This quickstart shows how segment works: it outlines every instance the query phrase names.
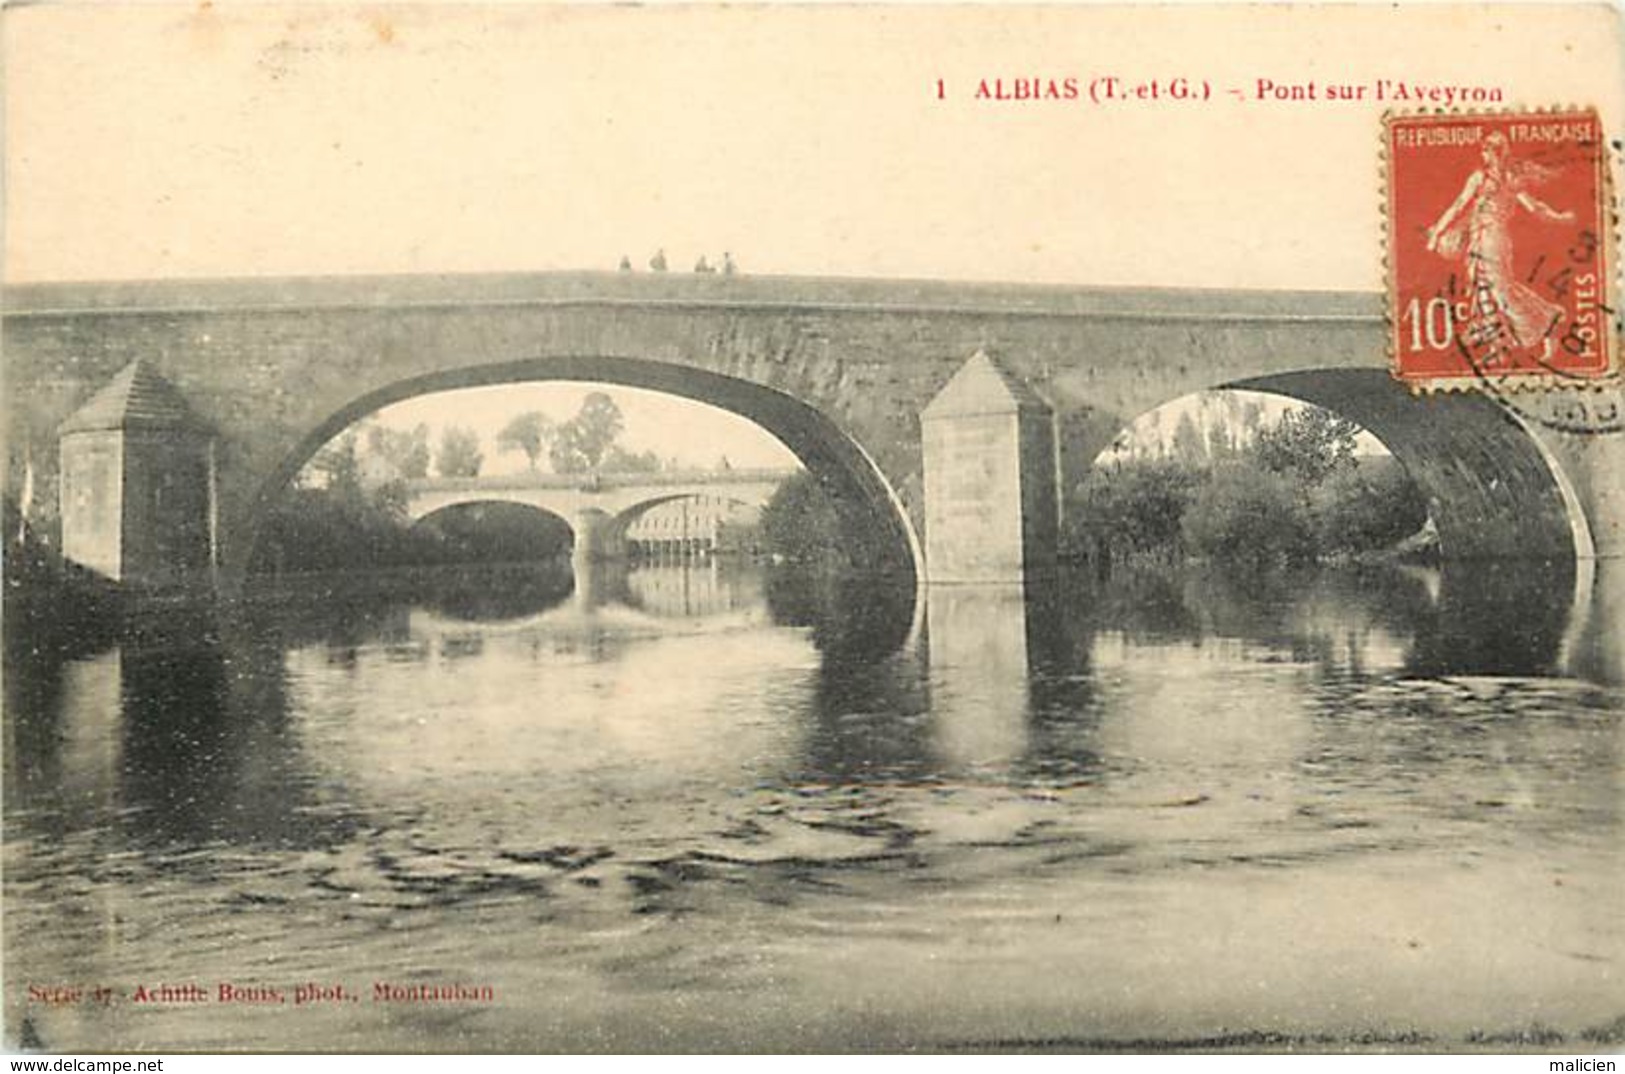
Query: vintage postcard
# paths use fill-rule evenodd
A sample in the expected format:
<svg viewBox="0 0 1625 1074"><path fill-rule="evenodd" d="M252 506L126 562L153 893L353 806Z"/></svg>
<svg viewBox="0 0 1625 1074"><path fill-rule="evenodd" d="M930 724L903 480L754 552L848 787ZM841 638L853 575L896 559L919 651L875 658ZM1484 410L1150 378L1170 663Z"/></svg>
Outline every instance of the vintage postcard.
<svg viewBox="0 0 1625 1074"><path fill-rule="evenodd" d="M52 1053L386 1052L1543 1051L1579 1070L1625 1043L1625 414L1621 414L1619 196L1625 117L1625 20L1605 5L859 5L267 4L17 4L4 14L4 563L3 1032L7 1050Z"/></svg>

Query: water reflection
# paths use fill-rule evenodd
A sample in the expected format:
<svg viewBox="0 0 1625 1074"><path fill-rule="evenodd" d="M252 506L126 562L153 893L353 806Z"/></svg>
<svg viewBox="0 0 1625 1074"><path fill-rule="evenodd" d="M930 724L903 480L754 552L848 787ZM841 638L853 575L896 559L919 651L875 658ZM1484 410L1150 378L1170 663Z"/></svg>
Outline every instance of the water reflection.
<svg viewBox="0 0 1625 1074"><path fill-rule="evenodd" d="M1289 769L1311 726L1289 715L1328 708L1344 714L1371 711L1391 729L1409 726L1400 716L1448 711L1458 695L1405 686L1406 706L1361 682L1557 675L1560 662L1605 684L1619 680L1619 572L1598 570L1583 624L1562 647L1572 600L1573 568L1526 565L1518 572L1372 568L1244 578L1208 569L1120 574L1106 581L1062 576L1023 587L948 587L931 592L923 646L909 646L912 595L883 581L729 562L633 569L597 563L587 604L567 565L492 575L432 574L414 598L329 591L259 603L215 623L141 631L108 651L74 660L21 662L7 679L7 822L58 832L118 821L150 840L226 839L292 845L337 835L310 789L320 783L302 757L314 704L344 695L335 718L358 720L368 711L459 711L439 749L460 756L455 730L527 717L490 717L496 698L545 689L560 712L581 710L567 694L601 695L603 680L572 681L575 666L615 666L614 702L586 710L596 720L650 720L644 747L674 735L680 708L742 710L741 681L749 676L752 715L798 729L799 756L781 758L779 769L796 780L914 779L972 772L1036 781L1092 778L1110 753L1168 766L1236 750ZM709 665L720 681L700 692L678 690ZM1385 756L1384 771L1422 759L1421 753ZM1183 709L1200 710L1200 724L1169 719Z"/></svg>
<svg viewBox="0 0 1625 1074"><path fill-rule="evenodd" d="M819 652L832 657L838 670L857 662L878 660L906 645L913 623L915 597L910 576L878 573L849 574L784 565L768 568L763 585L764 603L775 624L809 628L812 642Z"/></svg>
<svg viewBox="0 0 1625 1074"><path fill-rule="evenodd" d="M736 558L716 558L682 566L647 567L633 571L623 570L625 603L648 614L664 618L697 618L756 611L763 603L764 574L756 564Z"/></svg>
<svg viewBox="0 0 1625 1074"><path fill-rule="evenodd" d="M1385 921L1442 945L1433 982L1484 981L1477 1011L1497 1025L1521 1008L1472 959L1495 944L1506 967L1540 971L1539 1002L1602 1025L1610 994L1596 976L1625 956L1625 929L1597 909L1625 874L1621 718L1618 578L1601 569L1581 605L1563 569L1429 571L1372 567L1247 578L1200 568L933 590L917 637L912 590L886 579L722 562L651 568L549 566L275 592L215 620L133 628L103 652L13 663L6 680L7 949L22 974L49 974L71 948L77 973L117 981L154 973L230 979L253 957L271 974L373 975L472 965L524 1002L468 1015L470 1030L537 1047L584 1046L567 1027L623 1023L569 997L681 995L720 979L739 995L834 1004L853 975L816 962L830 941L876 973L954 963L977 968L943 986L941 1010L987 1019L989 980L1030 1015L1052 1002L1022 980L1065 980L1069 1015L1117 1003L1074 970L1104 965L1152 1011L1198 979L1218 982L1185 1016L1252 986L1236 975L1262 961L1295 983L1255 1000L1322 1011L1393 992L1398 952L1347 946L1364 925L1339 891L1386 898ZM1215 947L1191 922L1253 915L1263 890L1281 906L1319 909L1269 918L1267 944ZM64 1047L113 1043L104 1023L42 1014L41 1034ZM1511 906L1546 933L1508 940L1470 907ZM1276 956L1283 943L1299 964L1338 960L1351 984L1299 979ZM202 1017L166 1011L153 1040L211 1039ZM331 1029L382 1041L398 1026L363 1011ZM286 1047L286 1027L244 1025L238 1046ZM939 1010L912 1039L953 1039ZM1175 1020L1123 1024L1152 1036ZM1445 892L1453 913L1426 918Z"/></svg>
<svg viewBox="0 0 1625 1074"><path fill-rule="evenodd" d="M38 834L51 837L107 821L112 809L111 791L121 767L120 655L116 650L75 662L42 658L33 663L8 665L6 676L5 818L8 829L20 823Z"/></svg>
<svg viewBox="0 0 1625 1074"><path fill-rule="evenodd" d="M1093 778L1102 768L1097 728L1102 714L1102 700L1096 680L1093 635L1097 624L1090 604L1063 577L1046 584L1028 587L1026 617L1030 671L1029 694L1030 721L1027 750L1017 770L1029 779L1044 782L1075 781Z"/></svg>
<svg viewBox="0 0 1625 1074"><path fill-rule="evenodd" d="M1491 674L1496 675L1539 675L1554 672L1575 596L1575 563L1567 560L1555 562L1535 561L1490 565L1448 564L1443 570L1431 615L1423 616L1408 666L1415 675Z"/></svg>
<svg viewBox="0 0 1625 1074"><path fill-rule="evenodd" d="M1472 674L1545 675L1557 672L1575 597L1574 564L1531 561L1515 564L1455 564L1443 569L1381 566L1251 573L1202 566L1121 572L1106 581L1089 580L1073 590L1069 599L1089 605L1093 626L1132 646L1170 641L1233 642L1245 649L1266 649L1276 659L1314 663L1325 670L1357 675L1398 673L1431 677ZM1617 622L1621 609L1599 601L1588 637L1613 637L1608 621Z"/></svg>
<svg viewBox="0 0 1625 1074"><path fill-rule="evenodd" d="M1019 584L999 586L966 585L940 588L932 593L928 604L928 635L937 748L945 762L954 766L1005 768L1026 751L1030 705L1029 686L1032 670L1028 645L1040 637L1028 630L1026 588Z"/></svg>
<svg viewBox="0 0 1625 1074"><path fill-rule="evenodd" d="M959 770L990 770L1037 782L1078 781L1090 777L1099 767L1096 733L1098 707L1091 671L1093 655L1090 634L1098 610L1091 591L1065 576L1050 576L1018 585L960 585L932 591L927 610L931 699L940 765Z"/></svg>
<svg viewBox="0 0 1625 1074"><path fill-rule="evenodd" d="M530 566L510 566L499 571L474 568L444 569L423 574L423 586L414 593L414 602L446 618L473 623L498 623L533 617L564 602L571 597L576 588L576 577L567 557Z"/></svg>

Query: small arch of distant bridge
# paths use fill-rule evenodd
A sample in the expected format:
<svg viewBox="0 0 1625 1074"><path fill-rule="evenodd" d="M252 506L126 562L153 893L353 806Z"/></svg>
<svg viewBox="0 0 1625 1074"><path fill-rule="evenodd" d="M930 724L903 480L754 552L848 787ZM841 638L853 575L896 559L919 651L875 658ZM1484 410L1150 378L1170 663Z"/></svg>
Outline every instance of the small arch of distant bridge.
<svg viewBox="0 0 1625 1074"><path fill-rule="evenodd" d="M451 513L491 506L528 512L558 524L567 535L569 543L563 551L568 551L573 544L576 536L575 526L569 518L542 505L523 501L498 497L473 497L441 504L431 510L415 513L408 511L408 521L415 527L433 525L440 516Z"/></svg>
<svg viewBox="0 0 1625 1074"><path fill-rule="evenodd" d="M730 491L716 490L703 492L696 490L677 492L654 497L621 510L611 520L612 532L618 537L624 537L631 527L649 512L662 506L684 500L708 496L760 511L765 508L772 498L770 493L762 495L760 490L753 488L737 494Z"/></svg>

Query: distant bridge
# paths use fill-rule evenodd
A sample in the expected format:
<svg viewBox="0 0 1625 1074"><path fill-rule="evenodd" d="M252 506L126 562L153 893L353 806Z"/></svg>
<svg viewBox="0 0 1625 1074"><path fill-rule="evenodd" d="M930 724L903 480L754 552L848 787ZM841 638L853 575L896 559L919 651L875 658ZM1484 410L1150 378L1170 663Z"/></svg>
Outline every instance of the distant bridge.
<svg viewBox="0 0 1625 1074"><path fill-rule="evenodd" d="M571 525L577 559L612 559L624 556L627 531L644 514L660 505L691 497L716 497L759 508L764 507L782 484L800 470L792 468L627 473L563 474L529 472L468 478L427 478L408 482L407 514L414 523L442 510L466 504L496 502L520 504L557 515Z"/></svg>

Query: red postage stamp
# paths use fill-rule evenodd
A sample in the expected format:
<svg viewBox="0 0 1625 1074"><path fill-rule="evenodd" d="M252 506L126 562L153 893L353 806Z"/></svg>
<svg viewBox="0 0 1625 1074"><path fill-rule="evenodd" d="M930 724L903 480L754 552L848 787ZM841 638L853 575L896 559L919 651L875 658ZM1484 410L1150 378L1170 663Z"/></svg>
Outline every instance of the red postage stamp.
<svg viewBox="0 0 1625 1074"><path fill-rule="evenodd" d="M1405 115L1386 117L1390 342L1396 377L1421 387L1488 384L1498 387L1595 384L1614 374L1618 348L1609 299L1609 262L1613 223L1606 178L1606 153L1600 121L1593 110L1518 113Z"/></svg>

